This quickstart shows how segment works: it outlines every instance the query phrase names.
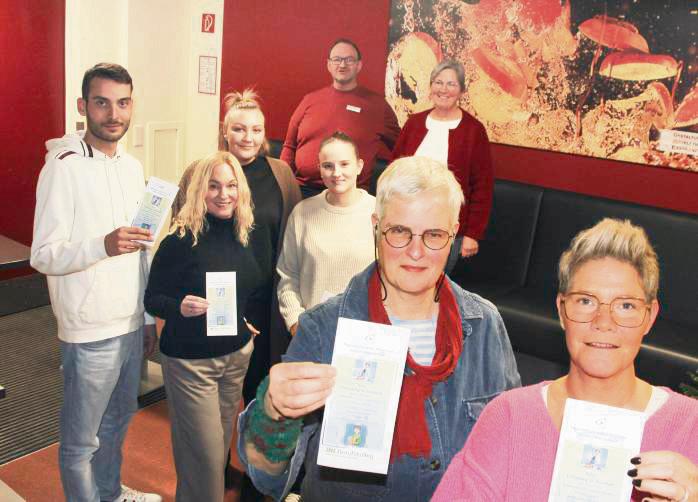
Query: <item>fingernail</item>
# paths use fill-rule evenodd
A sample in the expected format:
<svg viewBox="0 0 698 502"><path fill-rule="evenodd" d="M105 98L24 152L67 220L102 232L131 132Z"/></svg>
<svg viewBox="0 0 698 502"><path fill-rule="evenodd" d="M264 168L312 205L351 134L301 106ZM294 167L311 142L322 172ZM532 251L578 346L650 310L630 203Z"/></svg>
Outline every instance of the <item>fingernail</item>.
<svg viewBox="0 0 698 502"><path fill-rule="evenodd" d="M627 475L631 477L636 477L637 475L637 469L632 469L627 471Z"/></svg>
<svg viewBox="0 0 698 502"><path fill-rule="evenodd" d="M641 458L638 456L637 456L630 459L631 464L636 465L642 464L641 463Z"/></svg>
<svg viewBox="0 0 698 502"><path fill-rule="evenodd" d="M633 479L632 482L633 485L640 488L642 481L641 479Z"/></svg>

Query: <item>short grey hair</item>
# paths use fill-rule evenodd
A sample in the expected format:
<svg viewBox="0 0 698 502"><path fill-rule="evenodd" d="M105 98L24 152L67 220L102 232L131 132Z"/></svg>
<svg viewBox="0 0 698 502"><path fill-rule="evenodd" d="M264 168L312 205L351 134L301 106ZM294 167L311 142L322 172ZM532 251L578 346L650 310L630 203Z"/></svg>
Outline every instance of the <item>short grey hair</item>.
<svg viewBox="0 0 698 502"><path fill-rule="evenodd" d="M449 69L453 70L456 74L457 78L460 88L461 92L465 91L465 71L463 65L459 62L455 60L447 59L439 63L432 71L430 75L430 86L434 82L440 73L445 70Z"/></svg>
<svg viewBox="0 0 698 502"><path fill-rule="evenodd" d="M559 292L563 294L568 292L574 275L581 265L592 260L607 258L612 258L630 265L638 272L642 283L646 301L656 300L659 283L659 268L657 256L643 228L634 225L628 220L605 218L594 226L578 233L572 241L570 246L562 255L559 262L558 278L559 282Z"/></svg>
<svg viewBox="0 0 698 502"><path fill-rule="evenodd" d="M427 191L439 189L445 190L452 224L457 223L461 206L465 203L465 198L461 187L454 175L443 163L426 157L403 157L392 162L379 178L377 186L376 201L376 214L379 220L383 217L387 204L396 197L408 198L416 196Z"/></svg>

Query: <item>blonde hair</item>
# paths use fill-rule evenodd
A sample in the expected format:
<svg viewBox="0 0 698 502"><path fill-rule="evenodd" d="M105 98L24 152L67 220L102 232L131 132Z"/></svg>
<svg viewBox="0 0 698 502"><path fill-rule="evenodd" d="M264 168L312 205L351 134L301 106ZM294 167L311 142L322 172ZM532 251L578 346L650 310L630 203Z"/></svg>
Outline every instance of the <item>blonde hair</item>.
<svg viewBox="0 0 698 502"><path fill-rule="evenodd" d="M226 133L229 127L235 112L247 110L258 110L264 116L261 108L258 94L251 88L246 88L241 92L235 91L227 94L223 99L223 107L225 111L224 118L219 131L219 149L225 151L229 151L229 146L226 137ZM259 152L263 155L268 155L270 148L266 136Z"/></svg>
<svg viewBox="0 0 698 502"><path fill-rule="evenodd" d="M560 293L564 294L568 292L574 275L581 265L592 260L607 258L612 258L630 265L638 272L642 283L646 301L651 301L657 298L657 294L659 282L659 268L657 256L643 228L634 225L628 220L605 218L594 226L577 234L572 241L570 246L562 255L559 262L558 276Z"/></svg>
<svg viewBox="0 0 698 502"><path fill-rule="evenodd" d="M446 199L450 212L451 224L457 223L461 206L465 203L465 198L461 187L454 175L443 163L426 157L403 157L392 162L379 178L377 186L376 201L376 214L379 219L383 217L387 203L395 197L412 197L427 191L441 189L446 190Z"/></svg>
<svg viewBox="0 0 698 502"><path fill-rule="evenodd" d="M230 166L237 181L238 197L233 216L235 220L235 231L237 239L243 246L247 246L249 241L249 234L253 226L253 206L249 187L241 166L238 160L231 153L219 151L203 159L199 160L193 168L193 173L187 189L185 201L174 221L171 232L183 237L187 231L193 235L193 245L197 244L199 236L207 229L207 222L205 217L207 210L205 199L214 168L224 163Z"/></svg>

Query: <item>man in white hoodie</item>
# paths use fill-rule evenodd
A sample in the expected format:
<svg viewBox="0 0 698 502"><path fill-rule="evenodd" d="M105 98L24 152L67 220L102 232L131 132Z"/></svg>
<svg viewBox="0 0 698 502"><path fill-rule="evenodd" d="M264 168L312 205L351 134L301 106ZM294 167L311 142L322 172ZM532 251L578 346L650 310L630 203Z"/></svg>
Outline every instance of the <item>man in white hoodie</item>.
<svg viewBox="0 0 698 502"><path fill-rule="evenodd" d="M148 276L147 256L139 240L153 240L150 231L130 226L144 193L143 169L140 163L117 146L128 129L132 111L132 79L126 70L118 65L101 63L88 70L83 78L82 95L77 104L79 112L86 117L87 129L83 135L71 134L47 142L46 161L38 179L31 266L47 275L52 308L57 320L63 365L64 397L60 423L59 465L66 500L92 502L122 500L156 502L162 500L158 495L141 493L121 485L122 444L131 418L137 409L137 396L142 358L153 350L156 340L153 319L145 316L142 299Z"/></svg>

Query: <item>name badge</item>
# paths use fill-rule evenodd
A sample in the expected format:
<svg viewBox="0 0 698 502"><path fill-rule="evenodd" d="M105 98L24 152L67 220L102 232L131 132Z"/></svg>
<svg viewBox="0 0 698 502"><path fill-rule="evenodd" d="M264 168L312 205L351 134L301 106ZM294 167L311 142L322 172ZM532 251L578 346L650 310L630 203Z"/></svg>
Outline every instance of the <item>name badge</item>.
<svg viewBox="0 0 698 502"><path fill-rule="evenodd" d="M347 110L352 112L359 113L361 112L361 108L357 106L349 105L347 105L346 108Z"/></svg>

